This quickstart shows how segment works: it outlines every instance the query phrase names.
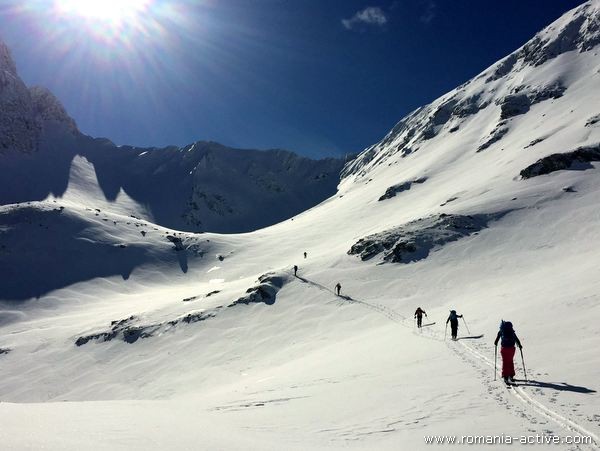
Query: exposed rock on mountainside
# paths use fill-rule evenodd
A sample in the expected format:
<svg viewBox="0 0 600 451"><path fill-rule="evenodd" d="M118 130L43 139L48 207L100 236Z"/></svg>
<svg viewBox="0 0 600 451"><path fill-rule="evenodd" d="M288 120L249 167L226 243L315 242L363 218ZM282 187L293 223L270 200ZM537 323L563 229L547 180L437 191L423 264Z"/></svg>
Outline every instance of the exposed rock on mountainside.
<svg viewBox="0 0 600 451"><path fill-rule="evenodd" d="M15 64L6 45L0 41L0 154L10 151L29 153L37 151L45 124L49 121L60 123L72 133L77 133L77 128L74 121L67 114L60 102L46 89L37 87L29 89L18 76Z"/></svg>
<svg viewBox="0 0 600 451"><path fill-rule="evenodd" d="M404 118L377 144L371 146L343 168L342 177L348 179L354 177L358 179L366 177L368 173L399 157L413 157L416 151L427 145L445 147L444 141L451 134L467 133L467 137L478 152L492 147L501 147L512 127L511 121L515 118L530 113L535 106L559 99L566 95L573 80L568 74L568 62L562 68L566 76L558 72L550 72L540 78L532 76L538 68L569 52L588 53L600 43L600 7L598 2L587 2L564 16L537 34L525 45L472 79L428 105L417 109ZM588 128L596 122L593 116L587 123ZM498 121L496 127L490 130L490 121ZM478 124L474 129L467 128L474 121Z"/></svg>
<svg viewBox="0 0 600 451"><path fill-rule="evenodd" d="M535 163L522 170L520 174L522 178L526 179L542 175L561 170L570 169L588 169L594 167L589 163L595 161L600 161L600 144L593 146L579 148L571 152L553 154L539 160Z"/></svg>
<svg viewBox="0 0 600 451"><path fill-rule="evenodd" d="M389 187L384 194L377 201L381 201L395 197L399 193L405 191L410 190L413 184L422 184L427 181L427 177L424 177L405 182Z"/></svg>
<svg viewBox="0 0 600 451"><path fill-rule="evenodd" d="M560 82L556 82L551 85L537 88L533 88L520 86L514 89L512 93L496 102L501 106L501 119L507 119L511 117L526 113L532 105L550 99L555 99L560 98L564 93L566 89Z"/></svg>
<svg viewBox="0 0 600 451"><path fill-rule="evenodd" d="M87 344L92 341L103 342L119 339L131 344L141 339L153 337L162 332L166 332L182 324L191 324L215 318L218 311L224 306L220 306L208 311L203 311L188 313L175 319L163 322L150 324L143 324L140 318L134 315L124 319L112 321L108 330L92 333L78 337L74 343L78 347ZM227 306L228 308L255 303L263 303L271 306L275 301L277 293L288 280L288 275L281 273L267 273L259 277L259 284L247 290L247 294ZM183 300L188 302L192 298ZM218 293L218 291L207 295Z"/></svg>
<svg viewBox="0 0 600 451"><path fill-rule="evenodd" d="M260 284L247 290L247 294L231 304L230 307L241 304L247 305L253 303L264 303L271 306L275 301L277 292L281 289L287 280L287 276L283 274L268 273L259 277Z"/></svg>
<svg viewBox="0 0 600 451"><path fill-rule="evenodd" d="M456 215L448 215L442 214L416 220L395 228L371 235L361 239L347 252L351 255L359 255L363 262L383 253L382 262L399 263L406 263L413 262L427 258L430 252L451 242L473 234L487 227L490 221L498 219L504 214L482 214L470 216Z"/></svg>

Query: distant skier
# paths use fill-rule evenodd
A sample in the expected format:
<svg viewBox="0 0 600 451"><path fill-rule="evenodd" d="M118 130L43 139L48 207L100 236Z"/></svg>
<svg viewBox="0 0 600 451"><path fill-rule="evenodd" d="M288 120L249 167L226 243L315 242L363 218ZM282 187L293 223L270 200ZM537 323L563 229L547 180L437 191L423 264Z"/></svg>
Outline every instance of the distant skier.
<svg viewBox="0 0 600 451"><path fill-rule="evenodd" d="M307 252L304 252L304 257L306 260L307 256Z"/></svg>
<svg viewBox="0 0 600 451"><path fill-rule="evenodd" d="M293 268L294 272L294 276L298 277L297 276L298 266L296 265L295 264Z"/></svg>
<svg viewBox="0 0 600 451"><path fill-rule="evenodd" d="M341 290L341 284L338 282L335 286L335 291L337 296L340 296Z"/></svg>
<svg viewBox="0 0 600 451"><path fill-rule="evenodd" d="M446 322L447 325L449 321L450 322L452 335L452 339L455 340L457 339L458 323L458 318L462 318L462 315L458 315L456 311L455 310L451 310L448 318Z"/></svg>
<svg viewBox="0 0 600 451"><path fill-rule="evenodd" d="M501 345L501 349L500 351L502 359L502 376L505 382L505 383L514 382L515 371L513 358L515 353L515 343L521 350L522 348L521 343L514 330L511 322L507 321L501 321L500 328L494 343L496 347L500 340Z"/></svg>
<svg viewBox="0 0 600 451"><path fill-rule="evenodd" d="M422 317L424 314L426 318L427 316L427 315L425 311L420 308L422 307L418 307L418 308L415 312L414 316L417 320L417 327L420 328L421 328L422 324Z"/></svg>

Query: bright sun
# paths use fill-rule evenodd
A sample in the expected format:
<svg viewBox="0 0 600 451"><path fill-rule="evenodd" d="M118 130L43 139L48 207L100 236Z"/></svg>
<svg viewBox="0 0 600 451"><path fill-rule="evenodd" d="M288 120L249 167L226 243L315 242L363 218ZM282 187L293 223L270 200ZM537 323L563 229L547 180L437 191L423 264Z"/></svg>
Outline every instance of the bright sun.
<svg viewBox="0 0 600 451"><path fill-rule="evenodd" d="M55 0L55 5L61 13L77 15L87 19L104 21L113 24L118 24L126 20L134 18L145 10L151 0Z"/></svg>

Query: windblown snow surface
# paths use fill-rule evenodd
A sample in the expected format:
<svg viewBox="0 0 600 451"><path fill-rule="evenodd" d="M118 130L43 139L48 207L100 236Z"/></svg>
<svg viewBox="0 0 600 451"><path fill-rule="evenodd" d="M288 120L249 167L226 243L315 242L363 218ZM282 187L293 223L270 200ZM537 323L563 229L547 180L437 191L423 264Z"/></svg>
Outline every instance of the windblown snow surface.
<svg viewBox="0 0 600 451"><path fill-rule="evenodd" d="M600 49L600 3L594 0L564 15L523 47L467 83L402 120L383 141L367 149L346 167L336 195L288 221L250 233L229 235L183 233L92 204L92 195L0 206L0 272L2 279L0 314L0 437L1 449L300 449L427 449L425 436L557 437L563 443L538 447L556 449L597 449L600 445L600 277L600 167L594 156L600 142ZM517 352L517 388L494 380L494 340L500 319L512 320L523 345L528 382ZM464 315L456 343L447 339L444 323L451 308ZM411 315L419 305L427 312L426 327L417 331ZM475 449L521 449L498 442ZM591 438L589 444L566 444L567 439ZM341 297L332 292L337 281L342 285Z"/></svg>

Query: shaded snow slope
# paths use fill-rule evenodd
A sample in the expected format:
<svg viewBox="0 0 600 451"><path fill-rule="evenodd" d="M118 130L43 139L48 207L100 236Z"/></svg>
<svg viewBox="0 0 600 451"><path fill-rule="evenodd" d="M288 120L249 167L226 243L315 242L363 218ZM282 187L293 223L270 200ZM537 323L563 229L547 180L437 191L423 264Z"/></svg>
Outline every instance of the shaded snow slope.
<svg viewBox="0 0 600 451"><path fill-rule="evenodd" d="M224 235L180 232L89 204L94 198L82 190L64 198L0 207L0 262L15 295L0 295L0 440L11 449L163 449L172 447L231 449L426 449L424 435L464 435L589 437L590 444L551 445L552 449L598 449L600 445L600 333L597 326L600 315L600 214L600 163L591 158L578 159L577 149L594 149L600 141L598 122L600 63L594 36L600 2L592 0L537 35L547 57L519 57L494 80L487 81L499 65L405 119L385 140L367 150L347 168L337 194L291 219L251 233ZM518 387L508 388L494 378L494 339L501 319L512 321L522 342L528 380L516 355ZM464 315L457 342L448 340L445 322L451 308ZM522 178L521 171L541 161L555 169ZM427 312L424 329L416 330L412 314L419 305ZM358 243L368 243L371 259L347 253ZM65 261L70 270L63 276L45 261ZM111 191L126 203L136 196L125 189ZM554 36L566 43L561 52L552 52ZM456 96L456 105L449 113L440 106ZM75 178L86 178L92 173L82 165ZM342 283L341 297L332 293L336 282ZM29 284L46 288L30 294ZM500 138L480 150L492 135ZM472 100L478 91L484 107ZM293 276L292 265L299 265L298 277ZM489 449L514 449L514 444Z"/></svg>
<svg viewBox="0 0 600 451"><path fill-rule="evenodd" d="M261 228L286 219L320 202L335 192L343 161L335 159L311 160L283 150L264 151L231 149L216 143L200 142L181 148L144 149L128 147L117 147L108 141L70 133L61 126L45 129L38 151L29 154L15 153L0 156L0 203L6 204L45 199L49 196L88 205L100 206L115 213L129 213L168 227L192 231L242 232Z"/></svg>

